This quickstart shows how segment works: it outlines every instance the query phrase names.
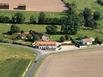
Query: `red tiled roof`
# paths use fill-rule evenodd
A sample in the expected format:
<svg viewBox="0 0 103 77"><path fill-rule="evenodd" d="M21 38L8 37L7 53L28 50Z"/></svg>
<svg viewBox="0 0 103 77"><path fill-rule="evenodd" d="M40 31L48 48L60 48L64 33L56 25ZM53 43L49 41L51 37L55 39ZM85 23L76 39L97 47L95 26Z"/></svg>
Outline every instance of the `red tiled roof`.
<svg viewBox="0 0 103 77"><path fill-rule="evenodd" d="M36 44L34 45L41 46L55 46L56 45L56 41L38 41L34 43Z"/></svg>
<svg viewBox="0 0 103 77"><path fill-rule="evenodd" d="M81 40L84 42L92 42L92 39L88 38L86 38Z"/></svg>

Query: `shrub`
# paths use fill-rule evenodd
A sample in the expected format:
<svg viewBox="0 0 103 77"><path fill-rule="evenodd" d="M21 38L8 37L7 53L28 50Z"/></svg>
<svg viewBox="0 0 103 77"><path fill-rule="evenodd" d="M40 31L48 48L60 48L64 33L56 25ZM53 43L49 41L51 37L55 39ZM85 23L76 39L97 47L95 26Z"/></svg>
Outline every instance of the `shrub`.
<svg viewBox="0 0 103 77"><path fill-rule="evenodd" d="M65 41L65 37L63 36L60 37L60 42L64 42Z"/></svg>
<svg viewBox="0 0 103 77"><path fill-rule="evenodd" d="M20 31L20 28L17 26L13 24L13 26L12 24L10 30L12 33L16 33Z"/></svg>

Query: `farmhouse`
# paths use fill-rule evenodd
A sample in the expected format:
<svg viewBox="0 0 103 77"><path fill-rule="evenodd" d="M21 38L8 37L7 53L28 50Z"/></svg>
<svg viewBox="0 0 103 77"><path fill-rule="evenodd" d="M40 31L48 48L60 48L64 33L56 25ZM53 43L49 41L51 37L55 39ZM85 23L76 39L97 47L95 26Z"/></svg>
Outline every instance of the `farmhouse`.
<svg viewBox="0 0 103 77"><path fill-rule="evenodd" d="M57 46L57 42L55 41L37 41L33 43L33 46L36 48L43 50L56 50Z"/></svg>
<svg viewBox="0 0 103 77"><path fill-rule="evenodd" d="M83 45L91 45L93 42L94 41L96 40L93 38L85 38L81 40L81 41Z"/></svg>

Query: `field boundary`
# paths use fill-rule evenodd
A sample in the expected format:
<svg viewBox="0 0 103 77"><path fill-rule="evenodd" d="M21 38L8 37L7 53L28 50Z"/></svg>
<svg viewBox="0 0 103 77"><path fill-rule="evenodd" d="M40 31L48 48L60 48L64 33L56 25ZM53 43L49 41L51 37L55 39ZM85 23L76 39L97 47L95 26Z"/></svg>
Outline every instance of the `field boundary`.
<svg viewBox="0 0 103 77"><path fill-rule="evenodd" d="M22 75L21 77L25 77L26 74L30 67L32 63L32 60L31 60L28 65L26 69Z"/></svg>

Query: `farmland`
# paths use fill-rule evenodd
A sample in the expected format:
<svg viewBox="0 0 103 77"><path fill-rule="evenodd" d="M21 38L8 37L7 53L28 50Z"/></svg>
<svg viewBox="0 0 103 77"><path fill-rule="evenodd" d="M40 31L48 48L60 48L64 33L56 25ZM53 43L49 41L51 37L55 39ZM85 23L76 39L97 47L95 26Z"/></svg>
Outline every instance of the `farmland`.
<svg viewBox="0 0 103 77"><path fill-rule="evenodd" d="M103 12L103 7L97 4L96 1L97 0L65 0L65 2L70 3L75 3L78 9L79 10L83 10L85 8L89 8L93 10L94 12L94 10L98 10L102 12Z"/></svg>
<svg viewBox="0 0 103 77"><path fill-rule="evenodd" d="M26 10L33 11L48 11L57 12L61 12L65 10L67 8L65 7L64 6L64 5L61 0L21 0L23 1L15 0L8 0L10 1L6 0L1 0L0 3L8 3L10 7L9 6L9 10L12 10L18 6L23 4L26 5ZM48 7L48 5L49 5L49 6ZM42 6L42 7L41 8L41 6Z"/></svg>
<svg viewBox="0 0 103 77"><path fill-rule="evenodd" d="M70 35L74 38L83 37L85 36L92 37L98 37L103 38L103 33L102 35L103 30L103 26L101 24L100 29L101 30L97 29L93 30L91 29L89 30L81 29L77 31L79 32L75 35ZM24 30L26 32L30 30L33 30L37 32L44 33L46 32L46 29L45 29L47 25L40 25L26 24L18 24L16 25L20 27L20 30ZM0 34L4 33L10 30L10 28L11 24L0 24ZM61 34L54 35L56 34L52 35L48 35L50 36L50 39L55 40L59 40L59 38L63 35ZM60 30L60 25L57 25L58 29L59 32ZM102 23L102 21L99 21L99 23Z"/></svg>
<svg viewBox="0 0 103 77"><path fill-rule="evenodd" d="M30 50L25 48L14 46L12 45L0 44L0 56L1 54L0 59L0 77L21 77L23 73L27 67L31 60L32 62L36 56L37 55Z"/></svg>
<svg viewBox="0 0 103 77"><path fill-rule="evenodd" d="M48 56L41 65L38 69L35 75L33 76L36 77L103 77L102 71L103 69L103 60L102 62L103 56L103 46L100 47L92 48L77 50L67 52L63 53L53 54Z"/></svg>

